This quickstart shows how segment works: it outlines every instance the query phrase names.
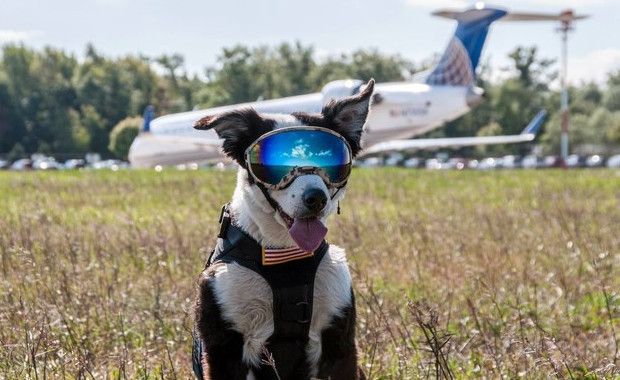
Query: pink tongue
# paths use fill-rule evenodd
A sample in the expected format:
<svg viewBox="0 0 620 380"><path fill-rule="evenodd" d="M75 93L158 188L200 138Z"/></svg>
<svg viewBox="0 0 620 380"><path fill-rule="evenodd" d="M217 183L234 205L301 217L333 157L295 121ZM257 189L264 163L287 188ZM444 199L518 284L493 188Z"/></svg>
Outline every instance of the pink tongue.
<svg viewBox="0 0 620 380"><path fill-rule="evenodd" d="M328 230L319 219L315 218L309 219L295 219L293 224L289 230L289 232L292 238L298 246L300 248L307 252L312 252L319 247Z"/></svg>

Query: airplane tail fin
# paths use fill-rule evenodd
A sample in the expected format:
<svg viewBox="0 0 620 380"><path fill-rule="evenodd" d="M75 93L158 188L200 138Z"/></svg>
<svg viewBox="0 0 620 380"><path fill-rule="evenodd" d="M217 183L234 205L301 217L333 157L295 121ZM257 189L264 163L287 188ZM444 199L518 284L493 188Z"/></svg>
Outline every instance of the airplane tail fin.
<svg viewBox="0 0 620 380"><path fill-rule="evenodd" d="M547 116L547 111L545 110L540 110L536 115L529 124L525 127L521 133L521 135L533 135L535 136L540 130L540 129L544 122Z"/></svg>
<svg viewBox="0 0 620 380"><path fill-rule="evenodd" d="M140 133L146 133L150 132L150 124L151 122L154 118L154 108L152 105L148 105L145 109L143 115L143 125L141 130Z"/></svg>
<svg viewBox="0 0 620 380"><path fill-rule="evenodd" d="M506 15L508 11L501 9L488 7L477 4L475 8L464 11L440 10L433 13L434 15L459 21L455 33L439 62L431 71L426 79L426 83L432 85L443 85L464 86L473 85L475 81L475 72L488 31L490 24Z"/></svg>

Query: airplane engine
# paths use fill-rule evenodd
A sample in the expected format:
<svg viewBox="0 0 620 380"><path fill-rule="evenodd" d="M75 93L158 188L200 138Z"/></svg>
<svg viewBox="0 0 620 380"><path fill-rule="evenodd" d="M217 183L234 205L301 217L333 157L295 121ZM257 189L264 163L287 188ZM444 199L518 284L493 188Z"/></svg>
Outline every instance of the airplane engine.
<svg viewBox="0 0 620 380"><path fill-rule="evenodd" d="M355 79L348 79L346 80L336 80L328 83L323 87L321 91L323 98L323 105L327 104L331 100L353 95L359 92L361 85L365 83L361 80Z"/></svg>

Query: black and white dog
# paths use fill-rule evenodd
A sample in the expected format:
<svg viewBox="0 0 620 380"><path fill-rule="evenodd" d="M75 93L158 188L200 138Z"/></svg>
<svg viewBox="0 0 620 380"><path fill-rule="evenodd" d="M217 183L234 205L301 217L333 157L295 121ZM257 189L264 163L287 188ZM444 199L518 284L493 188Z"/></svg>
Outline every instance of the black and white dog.
<svg viewBox="0 0 620 380"><path fill-rule="evenodd" d="M291 127L328 130L346 142L352 158L360 151L363 128L367 118L374 83L371 79L356 95L327 103L320 114L299 113L287 114L259 114L251 108L202 118L194 127L199 130L214 129L223 140L223 151L239 164L236 188L231 202L225 211L217 249L200 277L195 312L199 365L194 371L203 378L216 380L255 379L331 379L336 380L363 379L365 374L358 368L355 338L355 304L350 276L344 249L323 242L313 253L294 261L273 265L265 264L266 247L274 247L282 253L273 257L290 257L291 248L301 246L291 231L296 224L318 225L319 241L326 231L319 231L329 216L337 211L345 192L346 179L338 187L315 171L297 173L284 188L267 188L258 182L248 166L248 148L263 136L281 128ZM256 252L263 252L262 262L253 259Z"/></svg>

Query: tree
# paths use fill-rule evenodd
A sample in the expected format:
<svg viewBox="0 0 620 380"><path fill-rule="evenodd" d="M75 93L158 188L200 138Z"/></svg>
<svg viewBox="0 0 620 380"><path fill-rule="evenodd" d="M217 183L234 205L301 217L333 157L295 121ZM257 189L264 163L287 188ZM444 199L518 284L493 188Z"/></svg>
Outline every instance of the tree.
<svg viewBox="0 0 620 380"><path fill-rule="evenodd" d="M603 99L603 103L608 110L613 111L620 111L620 85L615 85L608 88L604 95Z"/></svg>
<svg viewBox="0 0 620 380"><path fill-rule="evenodd" d="M128 117L119 122L113 129L110 135L110 139L109 150L115 154L120 159L126 160L129 149L134 139L138 135L143 122L142 117Z"/></svg>
<svg viewBox="0 0 620 380"><path fill-rule="evenodd" d="M608 74L608 78L607 83L609 87L614 86L620 86L620 70L615 70L617 71Z"/></svg>
<svg viewBox="0 0 620 380"><path fill-rule="evenodd" d="M15 103L15 99L10 92L7 79L2 77L2 73L0 70L0 152L9 152L18 141L21 141L26 133L22 120L17 113L18 109ZM20 149L23 149L20 144Z"/></svg>
<svg viewBox="0 0 620 380"><path fill-rule="evenodd" d="M69 118L69 123L71 126L71 143L73 147L72 152L80 153L84 153L88 152L91 140L89 130L82 123L81 117L79 112L73 109L70 109L68 114Z"/></svg>
<svg viewBox="0 0 620 380"><path fill-rule="evenodd" d="M3 48L2 55L2 69L6 75L6 86L8 94L14 101L8 103L13 105L12 113L13 121L18 129L23 125L23 134L18 141L28 153L40 151L48 151L66 153L71 153L79 150L74 139L71 112L77 102L77 97L71 81L78 64L75 57L67 55L63 51L51 48L46 48L40 53L20 45L8 45Z"/></svg>
<svg viewBox="0 0 620 380"><path fill-rule="evenodd" d="M166 70L174 88L178 90L179 88L176 71L184 65L184 57L179 54L175 54L171 55L162 55L154 60Z"/></svg>
<svg viewBox="0 0 620 380"><path fill-rule="evenodd" d="M608 124L606 130L606 138L609 144L613 145L620 146L620 111L615 111L611 116Z"/></svg>
<svg viewBox="0 0 620 380"><path fill-rule="evenodd" d="M109 133L107 129L105 120L101 117L94 106L88 104L81 107L81 115L80 122L86 129L88 131L89 137L88 147L89 151L103 153L107 153L109 142Z"/></svg>
<svg viewBox="0 0 620 380"><path fill-rule="evenodd" d="M557 75L557 73L549 71L550 66L555 63L555 59L542 59L537 57L537 47L523 47L519 46L510 53L509 56L513 61L514 67L518 74L517 80L527 87L541 87L546 90L548 85Z"/></svg>
<svg viewBox="0 0 620 380"><path fill-rule="evenodd" d="M477 136L491 136L498 135L502 134L502 128L500 124L496 122L491 122L483 127L478 131ZM482 155L499 155L505 151L501 145L482 145L475 148L477 152Z"/></svg>

